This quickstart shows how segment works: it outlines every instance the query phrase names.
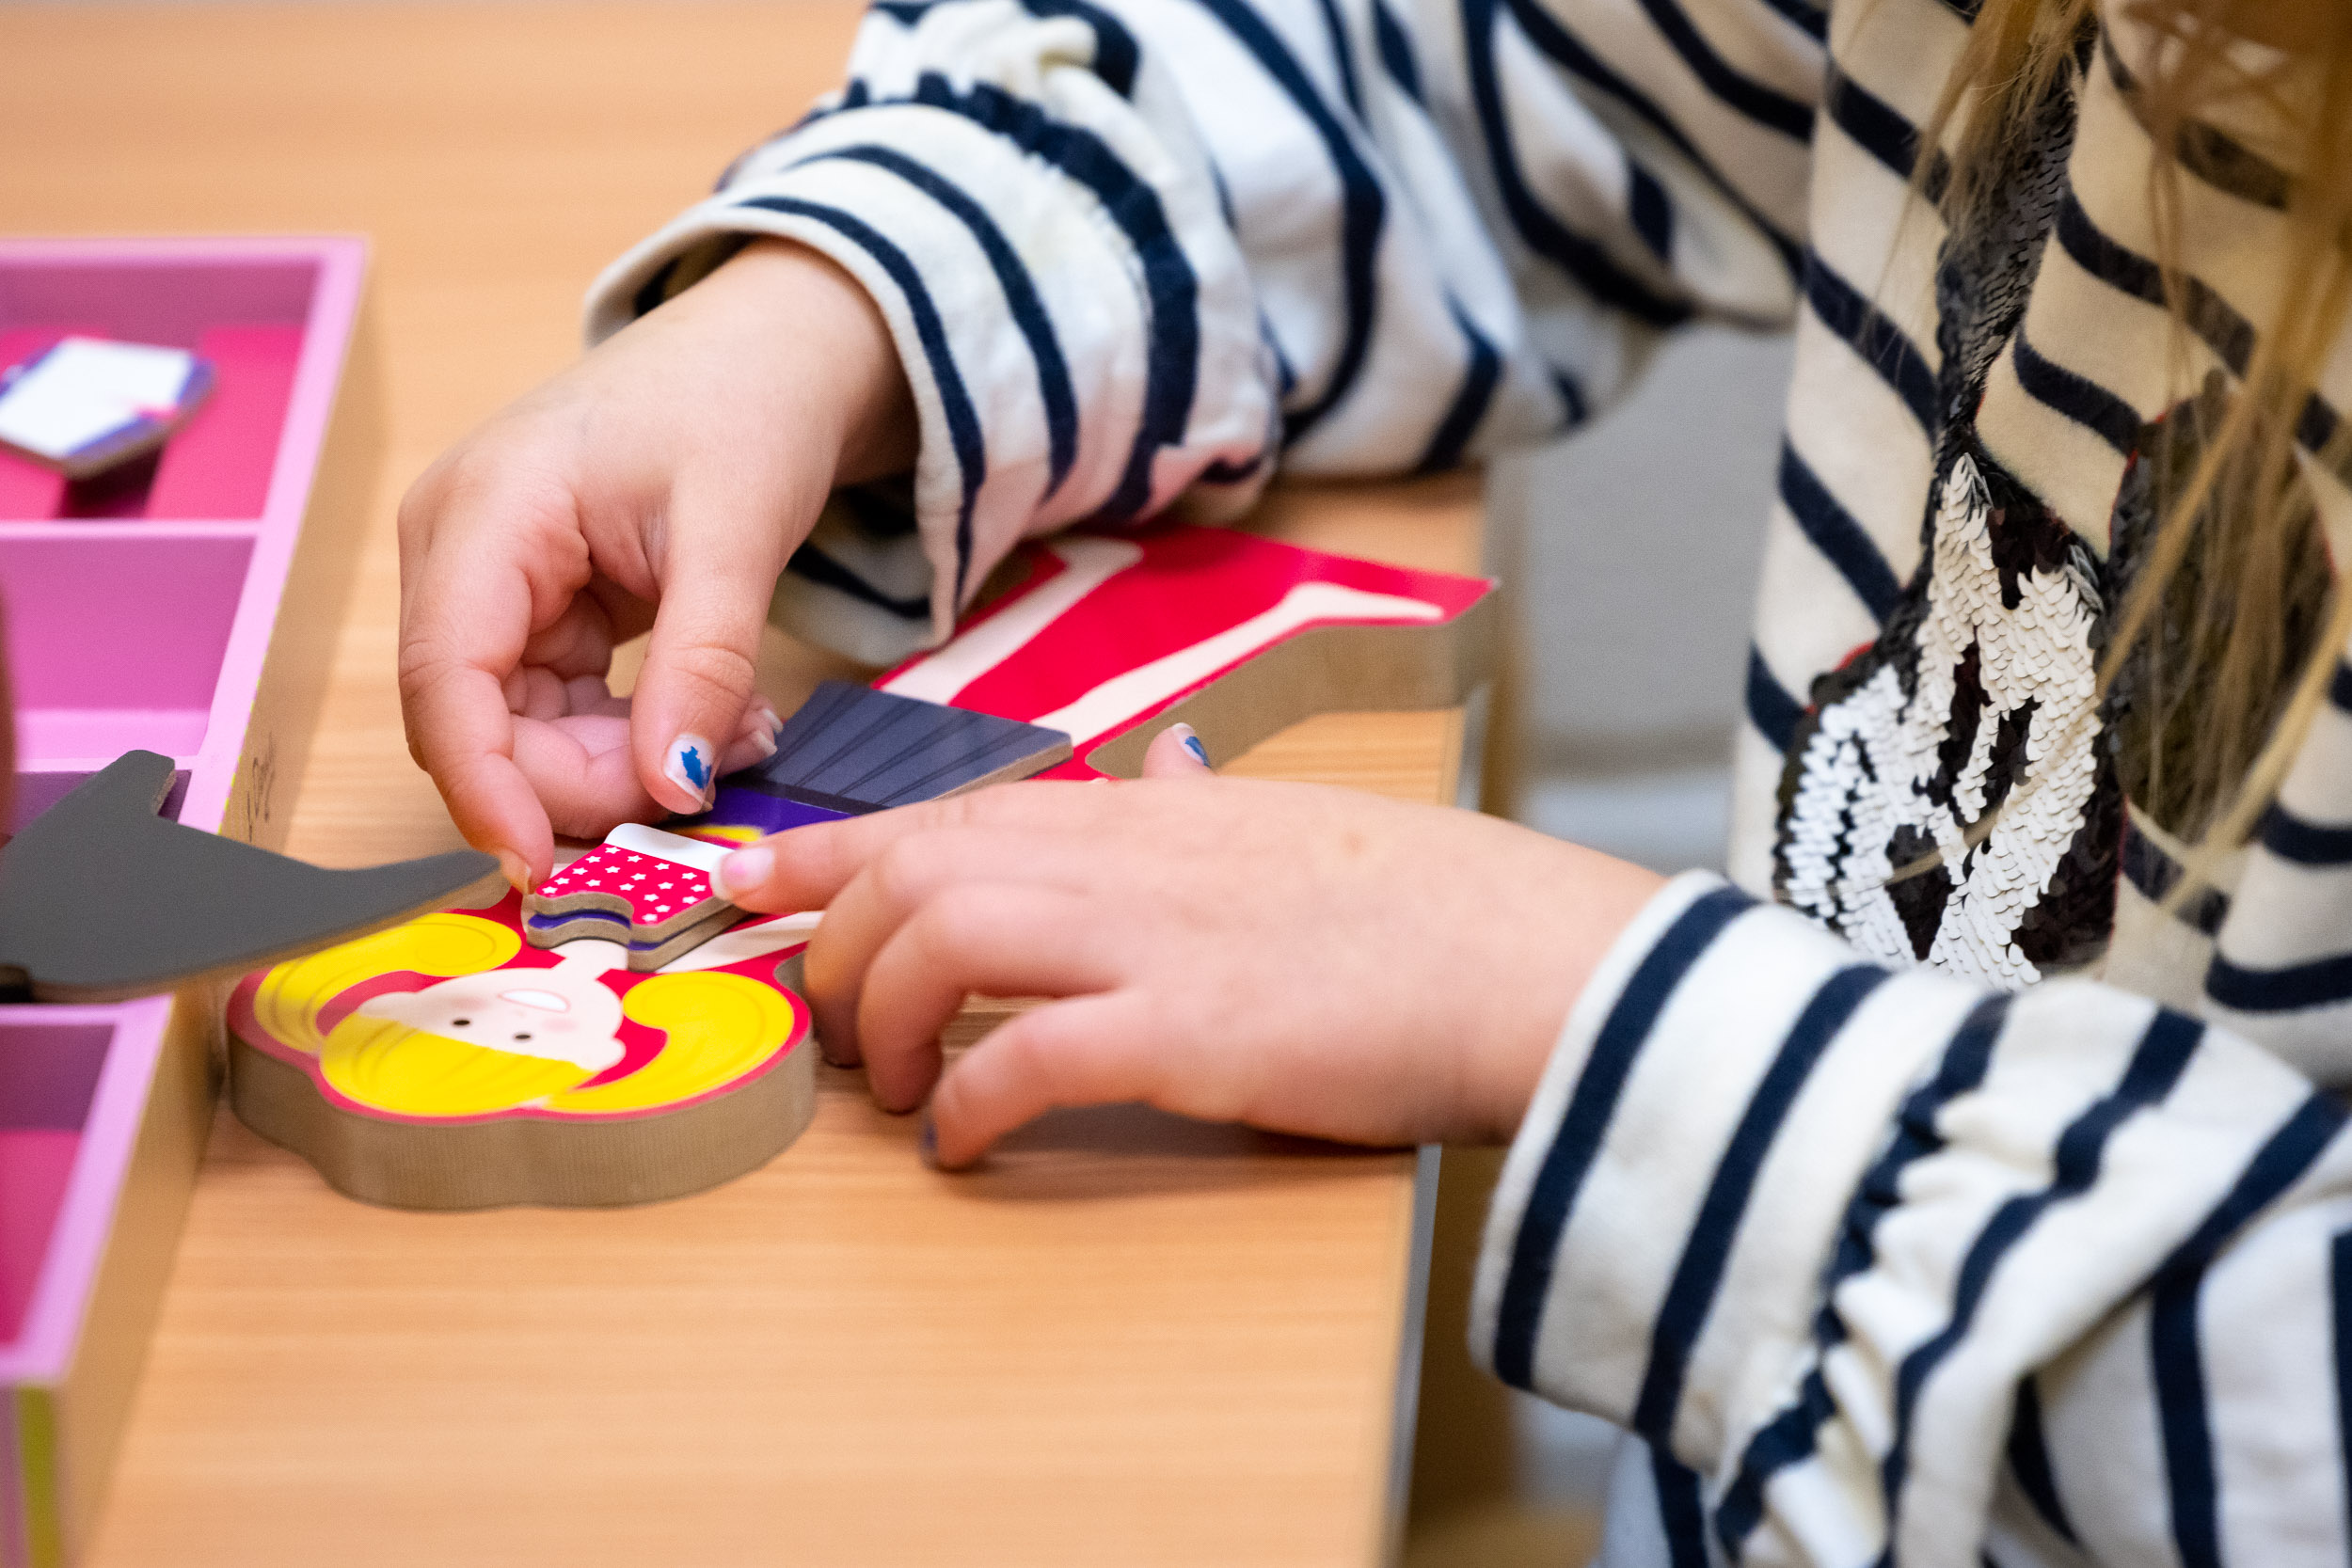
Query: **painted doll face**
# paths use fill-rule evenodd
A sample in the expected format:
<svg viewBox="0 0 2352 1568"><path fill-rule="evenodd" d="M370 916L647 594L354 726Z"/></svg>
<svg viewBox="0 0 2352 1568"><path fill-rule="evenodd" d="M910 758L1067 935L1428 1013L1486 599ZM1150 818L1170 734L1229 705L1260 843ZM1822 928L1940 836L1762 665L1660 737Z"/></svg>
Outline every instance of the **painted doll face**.
<svg viewBox="0 0 2352 1568"><path fill-rule="evenodd" d="M498 970L444 980L421 990L373 997L358 1009L362 1015L394 1021L424 1033L492 1050L568 1062L590 1071L600 1071L620 1061L625 1050L616 1037L623 1017L621 999L596 979L601 966L564 963L551 968Z"/></svg>

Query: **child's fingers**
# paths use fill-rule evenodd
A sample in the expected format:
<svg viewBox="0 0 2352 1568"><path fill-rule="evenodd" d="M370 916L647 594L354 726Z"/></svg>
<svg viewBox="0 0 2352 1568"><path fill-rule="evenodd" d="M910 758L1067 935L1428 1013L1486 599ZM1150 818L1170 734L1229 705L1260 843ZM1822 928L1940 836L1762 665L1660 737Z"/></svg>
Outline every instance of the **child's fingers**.
<svg viewBox="0 0 2352 1568"><path fill-rule="evenodd" d="M782 726L782 721L773 705L765 697L755 693L742 720L739 735L746 737L756 736L763 736L771 742ZM768 754L772 754L772 744Z"/></svg>
<svg viewBox="0 0 2352 1568"><path fill-rule="evenodd" d="M1198 777L1211 774L1212 767L1205 747L1190 724L1178 722L1165 729L1152 740L1147 750L1140 774L1146 779Z"/></svg>
<svg viewBox="0 0 2352 1568"><path fill-rule="evenodd" d="M753 696L757 651L781 559L725 531L696 531L681 519L673 525L682 541L665 565L660 603L632 701L632 748L642 779L653 797L673 811L694 812L707 805L725 748L735 739Z"/></svg>
<svg viewBox="0 0 2352 1568"><path fill-rule="evenodd" d="M457 827L470 844L498 854L510 880L520 884L552 870L552 834L529 782L513 761L514 723L504 682L528 634L532 592L526 578L485 549L446 544L417 561L405 563L399 677L405 724L412 754L433 778Z"/></svg>
<svg viewBox="0 0 2352 1568"><path fill-rule="evenodd" d="M550 670L533 665L526 665L509 673L501 683L510 712L517 718L548 721L566 716L570 710L570 694L565 682Z"/></svg>
<svg viewBox="0 0 2352 1568"><path fill-rule="evenodd" d="M977 1162L997 1139L1047 1111L1059 1107L1142 1101L1164 1104L1169 1100L1163 1053L1152 1049L1152 1006L1141 990L1123 990L1050 1003L1011 1020L977 1042L942 1079L931 1100L932 1158L943 1169L960 1169Z"/></svg>
<svg viewBox="0 0 2352 1568"><path fill-rule="evenodd" d="M780 912L828 908L873 856L898 840L935 828L939 814L926 804L800 828L771 835L728 855L721 863L716 879L731 903L754 912Z"/></svg>
<svg viewBox="0 0 2352 1568"><path fill-rule="evenodd" d="M531 632L517 657L523 666L545 668L564 681L591 676L601 678L609 672L613 649L644 628L617 623L605 598L587 589L572 594L551 621ZM607 596L617 596L617 591L611 591Z"/></svg>
<svg viewBox="0 0 2352 1568"><path fill-rule="evenodd" d="M552 723L521 719L515 726L514 754L516 763L535 788L537 799L556 831L575 838L600 839L616 822L660 816L660 811L642 788L628 750L626 720L609 718L573 718Z"/></svg>
<svg viewBox="0 0 2352 1568"><path fill-rule="evenodd" d="M434 779L455 823L468 842L498 855L510 882L527 886L552 871L553 843L548 821L528 779L513 758L514 724L500 680L486 672L454 665L437 665L403 674L411 753Z"/></svg>
<svg viewBox="0 0 2352 1568"><path fill-rule="evenodd" d="M734 738L723 748L720 772L723 774L753 766L774 754L781 721L772 705L764 697L755 694L740 720Z"/></svg>
<svg viewBox="0 0 2352 1568"><path fill-rule="evenodd" d="M746 910L771 913L830 907L847 885L877 857L903 839L970 825L1069 837L1100 819L1088 810L1098 791L1086 784L1023 782L952 799L902 807L843 820L793 829L769 837L728 857L721 868L720 879L730 901Z"/></svg>
<svg viewBox="0 0 2352 1568"><path fill-rule="evenodd" d="M1058 996L1102 989L1112 982L1115 971L1098 901L1051 888L1013 884L964 882L950 886L924 903L892 931L866 970L857 1012L857 1036L874 1099L886 1109L904 1112L919 1104L938 1074L940 1033L970 994Z"/></svg>
<svg viewBox="0 0 2352 1568"><path fill-rule="evenodd" d="M432 776L466 840L499 854L511 881L545 876L552 868L552 838L529 781L513 761L514 725L503 681L519 664L540 593L560 594L557 582L537 583L524 551L546 531L531 520L541 514L523 508L517 528L491 526L504 517L484 495L421 483L402 508L403 594L399 675L405 722L412 754Z"/></svg>
<svg viewBox="0 0 2352 1568"><path fill-rule="evenodd" d="M755 765L773 754L775 748L771 731L753 725L722 749L716 771L720 777Z"/></svg>
<svg viewBox="0 0 2352 1568"><path fill-rule="evenodd" d="M627 699L613 697L602 674L571 677L564 682L566 713L575 716L617 717L626 721L629 710Z"/></svg>
<svg viewBox="0 0 2352 1568"><path fill-rule="evenodd" d="M817 1026L829 1059L847 1065L860 1061L863 994L877 957L910 919L946 891L965 884L1024 884L1083 890L1092 864L1085 847L1074 839L992 829L950 828L898 837L871 858L862 872L823 906L826 911L804 968Z"/></svg>

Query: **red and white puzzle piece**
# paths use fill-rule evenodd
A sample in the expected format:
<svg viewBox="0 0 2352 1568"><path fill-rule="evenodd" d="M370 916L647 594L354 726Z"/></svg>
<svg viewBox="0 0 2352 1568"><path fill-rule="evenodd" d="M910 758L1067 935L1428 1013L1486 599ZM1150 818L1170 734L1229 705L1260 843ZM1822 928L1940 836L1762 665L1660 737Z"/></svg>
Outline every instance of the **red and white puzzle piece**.
<svg viewBox="0 0 2352 1568"><path fill-rule="evenodd" d="M718 894L713 878L728 848L630 822L615 828L599 846L557 871L524 899L523 931L531 945L549 949L585 937L625 944L631 971L651 971L724 930L742 912Z"/></svg>
<svg viewBox="0 0 2352 1568"><path fill-rule="evenodd" d="M880 690L1030 722L1071 735L1073 756L1041 777L1093 778L1139 766L1143 732L1154 720L1185 718L1226 755L1314 712L1447 706L1463 700L1484 663L1480 615L1495 587L1486 579L1421 571L1304 549L1233 531L1177 524L1134 534L1070 533L1031 552L1028 576L937 649L897 667L874 683Z"/></svg>

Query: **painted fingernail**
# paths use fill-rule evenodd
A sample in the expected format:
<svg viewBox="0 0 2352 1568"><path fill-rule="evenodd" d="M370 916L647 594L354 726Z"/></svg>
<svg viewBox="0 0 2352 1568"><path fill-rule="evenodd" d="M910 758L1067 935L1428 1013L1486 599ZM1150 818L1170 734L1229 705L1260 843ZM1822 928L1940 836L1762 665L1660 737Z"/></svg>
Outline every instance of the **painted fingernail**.
<svg viewBox="0 0 2352 1568"><path fill-rule="evenodd" d="M1188 725L1179 724L1171 727L1180 732L1180 744L1204 768L1212 767L1209 755L1200 738Z"/></svg>
<svg viewBox="0 0 2352 1568"><path fill-rule="evenodd" d="M719 867L719 878L723 890L731 895L748 893L764 885L772 876L774 869L774 852L765 847L755 847L732 853L722 861Z"/></svg>
<svg viewBox="0 0 2352 1568"><path fill-rule="evenodd" d="M698 801L707 805L711 794L716 750L705 737L684 733L672 741L665 754L662 770L664 777L694 796Z"/></svg>
<svg viewBox="0 0 2352 1568"><path fill-rule="evenodd" d="M522 857L510 850L500 850L497 855L504 879L519 892L529 893L532 884L529 866Z"/></svg>
<svg viewBox="0 0 2352 1568"><path fill-rule="evenodd" d="M938 1160L936 1126L928 1111L924 1114L917 1139L917 1150L925 1164L935 1169L941 1168Z"/></svg>

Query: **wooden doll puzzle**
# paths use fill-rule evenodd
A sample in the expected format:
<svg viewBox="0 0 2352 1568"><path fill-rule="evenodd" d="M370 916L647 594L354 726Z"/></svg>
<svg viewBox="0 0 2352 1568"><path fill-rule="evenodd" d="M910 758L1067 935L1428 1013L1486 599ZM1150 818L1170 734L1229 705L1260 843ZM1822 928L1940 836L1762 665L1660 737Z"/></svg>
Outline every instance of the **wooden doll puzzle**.
<svg viewBox="0 0 2352 1568"><path fill-rule="evenodd" d="M702 1189L765 1163L799 1134L815 1109L808 1009L780 973L802 949L812 920L766 918L711 939L653 975L631 970L626 946L599 938L575 939L551 951L524 940L521 900L512 893L490 908L436 914L249 977L231 997L232 1089L236 1112L258 1132L304 1154L342 1191L382 1204L428 1209L642 1202Z"/></svg>
<svg viewBox="0 0 2352 1568"><path fill-rule="evenodd" d="M764 834L1032 773L1082 779L1135 770L1153 732L1183 718L1228 754L1316 711L1452 706L1485 675L1490 583L1320 554L1232 531L1176 526L1130 536L1078 534L1033 549L1010 587L943 647L888 672L868 690L828 682L786 725L773 757L720 781L712 810L657 830L627 826L522 899L437 915L246 978L230 1015L232 1104L250 1128L305 1156L338 1189L369 1201L421 1208L635 1202L688 1193L755 1168L791 1143L813 1112L813 1055L794 972L813 914L741 923L707 885L720 851Z"/></svg>
<svg viewBox="0 0 2352 1568"><path fill-rule="evenodd" d="M73 336L179 349L212 367L213 389L152 454L85 480L0 451L0 584L17 708L13 832L40 847L42 814L61 801L135 803L124 842L185 829L274 848L282 843L290 787L301 773L373 478L373 385L358 366L365 244L333 239L0 242L0 366L24 364ZM218 989L109 1004L14 1002L0 1012L0 1568L56 1568L84 1544L137 1376L215 1103ZM34 996L113 997L142 965L129 935L114 953L75 947L103 972L58 983L42 909L20 910L12 894L0 927ZM220 962L235 963L238 933L198 933ZM151 906L124 915L126 934L155 915Z"/></svg>

